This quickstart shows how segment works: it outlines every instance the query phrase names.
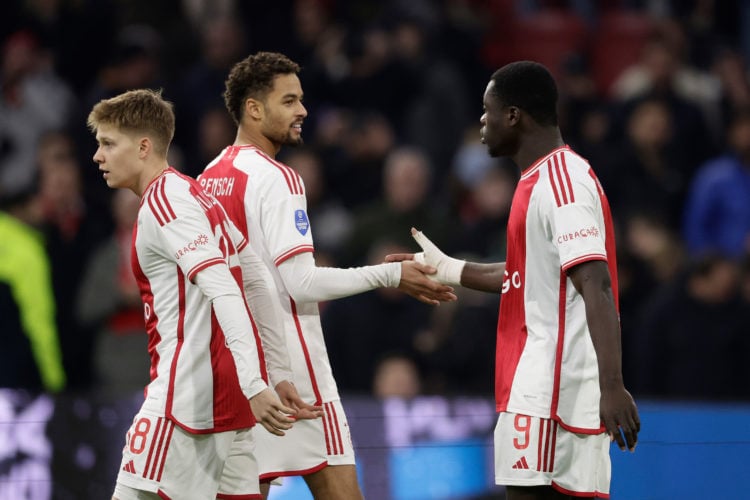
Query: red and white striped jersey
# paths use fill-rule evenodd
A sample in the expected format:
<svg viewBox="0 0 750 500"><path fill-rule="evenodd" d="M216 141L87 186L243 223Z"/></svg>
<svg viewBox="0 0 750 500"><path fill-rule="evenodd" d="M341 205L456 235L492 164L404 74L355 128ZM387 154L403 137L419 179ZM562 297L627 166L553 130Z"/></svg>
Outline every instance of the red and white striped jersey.
<svg viewBox="0 0 750 500"><path fill-rule="evenodd" d="M221 205L204 193L196 181L170 168L154 180L144 191L132 240L132 266L142 297L151 363L151 380L146 388L143 408L165 416L187 431L195 433L217 432L251 427L255 422L247 399L242 392L235 360L213 311L212 304L193 280L200 271L214 265L229 265L238 287L242 290L242 277L237 253L247 244L241 234L229 221ZM259 367L259 351L241 352L243 366Z"/></svg>
<svg viewBox="0 0 750 500"><path fill-rule="evenodd" d="M286 260L301 253L314 251L303 181L295 170L272 158L254 146L228 146L198 177L200 185L219 200L235 224L243 233L256 253L261 257L273 275L293 374L294 383L301 397L307 401L315 400L317 404L339 399L338 391L330 366L321 325L317 302L296 302L287 291L277 267Z"/></svg>
<svg viewBox="0 0 750 500"><path fill-rule="evenodd" d="M498 324L496 362L496 398L497 410L555 419L570 430L593 433L602 430L599 412L600 395L597 358L587 324L584 301L565 272L577 264L592 260L602 260L608 263L616 307L618 303L614 231L608 201L597 178L587 162L566 146L551 152L523 172L514 194L507 230L507 257Z"/></svg>

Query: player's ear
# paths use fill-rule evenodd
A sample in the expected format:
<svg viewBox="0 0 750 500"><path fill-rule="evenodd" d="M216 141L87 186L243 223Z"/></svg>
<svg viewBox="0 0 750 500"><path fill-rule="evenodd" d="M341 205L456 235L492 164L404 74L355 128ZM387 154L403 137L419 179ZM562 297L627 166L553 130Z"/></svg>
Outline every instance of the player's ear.
<svg viewBox="0 0 750 500"><path fill-rule="evenodd" d="M142 137L139 142L139 158L143 159L150 153L153 148L153 143L149 137Z"/></svg>
<svg viewBox="0 0 750 500"><path fill-rule="evenodd" d="M512 125L516 123L520 120L521 116L521 109L516 106L508 106L506 110L506 119L508 120L508 124Z"/></svg>
<svg viewBox="0 0 750 500"><path fill-rule="evenodd" d="M247 98L245 102L245 114L253 120L261 120L264 115L264 108L262 102L253 98Z"/></svg>

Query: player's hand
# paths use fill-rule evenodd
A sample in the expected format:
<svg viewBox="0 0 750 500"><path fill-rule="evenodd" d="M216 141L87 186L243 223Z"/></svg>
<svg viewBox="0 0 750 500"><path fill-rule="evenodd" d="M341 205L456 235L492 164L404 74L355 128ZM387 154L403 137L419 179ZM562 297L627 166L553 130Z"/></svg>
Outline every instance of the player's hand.
<svg viewBox="0 0 750 500"><path fill-rule="evenodd" d="M418 263L423 264L436 269L435 273L427 273L431 279L447 285L461 285L461 275L466 261L453 258L448 256L444 253L423 233L411 227L411 234L424 252L413 254L393 254L386 256L386 261L392 262L399 261L412 260Z"/></svg>
<svg viewBox="0 0 750 500"><path fill-rule="evenodd" d="M323 414L323 407L311 405L304 402L299 395L295 387L291 382L285 380L278 383L275 387L276 392L282 404L296 410L294 416L295 420L304 419L311 419L320 418Z"/></svg>
<svg viewBox="0 0 750 500"><path fill-rule="evenodd" d="M637 443L637 436L640 430L640 419L636 405L631 395L621 383L619 386L611 389L602 388L600 404L600 416L612 441L616 441L618 446L623 451L627 450L634 451Z"/></svg>
<svg viewBox="0 0 750 500"><path fill-rule="evenodd" d="M438 272L436 268L415 261L403 260L401 263L401 277L398 288L413 297L427 304L434 305L438 305L442 302L453 301L457 299L452 287L440 283L430 278L430 274Z"/></svg>
<svg viewBox="0 0 750 500"><path fill-rule="evenodd" d="M285 435L284 431L291 429L294 419L288 416L297 413L294 409L283 405L271 389L266 388L254 396L249 400L252 412L258 422L271 433L280 436Z"/></svg>
<svg viewBox="0 0 750 500"><path fill-rule="evenodd" d="M384 261L387 262L395 262L414 261L415 257L415 253L398 253L396 254L389 254L385 256ZM433 274L436 270L431 273L426 274Z"/></svg>

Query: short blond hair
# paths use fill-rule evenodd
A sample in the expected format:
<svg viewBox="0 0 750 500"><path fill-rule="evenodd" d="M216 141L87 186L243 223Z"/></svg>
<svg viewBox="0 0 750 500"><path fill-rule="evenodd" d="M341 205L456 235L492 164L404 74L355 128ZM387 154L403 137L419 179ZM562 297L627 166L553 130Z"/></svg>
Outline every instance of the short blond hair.
<svg viewBox="0 0 750 500"><path fill-rule="evenodd" d="M161 91L157 91L149 89L139 89L126 92L109 99L103 99L94 106L88 116L87 125L94 134L101 125L113 125L126 132L137 133L143 133L149 136L153 142L155 152L166 157L167 152L175 132L175 117L172 103L163 99Z"/></svg>

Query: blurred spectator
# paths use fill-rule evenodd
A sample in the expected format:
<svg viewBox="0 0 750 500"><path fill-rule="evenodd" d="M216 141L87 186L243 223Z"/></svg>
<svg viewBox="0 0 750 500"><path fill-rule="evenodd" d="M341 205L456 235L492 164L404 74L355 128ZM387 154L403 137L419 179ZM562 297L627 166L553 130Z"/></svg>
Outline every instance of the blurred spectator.
<svg viewBox="0 0 750 500"><path fill-rule="evenodd" d="M384 239L398 243L408 248L414 245L410 231L411 227L415 227L426 232L437 244L447 248L451 248L447 243L449 231L449 223L445 214L438 207L433 205L429 196L429 188L431 184L432 169L428 159L421 150L409 147L402 147L392 151L388 156L383 173L383 191L380 199L366 205L355 213L352 232L345 245L344 252L344 260L347 265L361 263L366 256L373 240Z"/></svg>
<svg viewBox="0 0 750 500"><path fill-rule="evenodd" d="M131 267L131 237L141 200L129 190L118 190L113 194L112 209L114 224L114 232L110 238L101 242L93 252L83 278L76 298L75 311L77 320L86 330L94 332L93 349L95 388L111 394L122 394L144 388L149 380L150 359L148 353L141 298Z"/></svg>
<svg viewBox="0 0 750 500"><path fill-rule="evenodd" d="M456 250L461 252L474 254L476 260L492 262L501 262L505 260L506 240L505 233L511 204L517 180L516 168L508 165L496 165L489 168L470 193L470 197L462 211L463 219L463 233L456 243Z"/></svg>
<svg viewBox="0 0 750 500"><path fill-rule="evenodd" d="M0 69L0 186L9 191L17 191L29 188L36 174L35 152L38 140L45 132L62 127L67 122L74 105L74 97L68 85L54 74L51 63L40 48L37 39L28 32L19 31L9 37L2 46L2 65Z"/></svg>
<svg viewBox="0 0 750 500"><path fill-rule="evenodd" d="M458 184L457 188L459 192L458 196L461 200L464 194L473 189L479 184L484 177L487 171L493 168L498 162L498 160L489 156L486 150L486 146L481 143L479 131L479 127L475 126L470 126L465 130L463 142L457 149L453 159L452 176Z"/></svg>
<svg viewBox="0 0 750 500"><path fill-rule="evenodd" d="M560 98L558 108L560 128L567 143L575 146L599 138L591 137L593 132L600 134L608 134L608 123L603 123L599 130L592 131L589 122L591 114L603 108L604 104L600 97L588 62L582 54L571 54L562 63L559 77L557 79Z"/></svg>
<svg viewBox="0 0 750 500"><path fill-rule="evenodd" d="M410 357L403 355L391 353L383 356L376 364L375 373L373 379L372 394L378 399L397 398L412 399L421 393L421 384L419 370L416 364Z"/></svg>
<svg viewBox="0 0 750 500"><path fill-rule="evenodd" d="M50 259L53 285L57 306L57 322L69 388L84 388L89 386L92 380L91 366L92 360L92 331L82 327L75 318L75 296L93 247L109 233L109 229L105 224L106 219L89 209L82 193L81 171L71 137L66 132L52 132L45 135L39 143L37 157L40 179L40 200L43 212L43 227Z"/></svg>
<svg viewBox="0 0 750 500"><path fill-rule="evenodd" d="M178 122L176 130L175 141L185 153L189 163L183 170L193 177L202 172L204 166L217 155L224 145L233 143L235 127L225 109L223 100L224 82L233 64L240 60L247 50L246 35L242 25L231 15L204 18L196 28L200 34L200 58L186 70L175 87L176 93L175 111ZM205 150L217 148L206 148L206 140L216 136L217 140L222 136L219 149L210 154ZM227 127L231 132L227 141L225 132ZM211 132L214 125L218 128L218 132ZM227 123L222 122L221 117L225 118Z"/></svg>
<svg viewBox="0 0 750 500"><path fill-rule="evenodd" d="M652 210L662 216L672 229L680 227L680 220L689 174L686 170L687 159L684 155L684 146L675 135L677 117L668 103L661 98L649 98L638 102L629 116L624 136L618 147L605 158L598 158L599 164L594 166L603 185L607 190L615 218L622 220L631 212Z"/></svg>
<svg viewBox="0 0 750 500"><path fill-rule="evenodd" d="M233 144L236 136L236 128L225 107L218 107L207 108L197 120L197 136L193 145L184 151L178 148L180 158L176 159L171 155L169 159L170 164L189 175L194 177L201 173L204 167L216 158L223 149L229 144Z"/></svg>
<svg viewBox="0 0 750 500"><path fill-rule="evenodd" d="M640 62L624 71L613 84L613 97L624 101L649 94L662 95L670 93L693 104L701 110L704 120L713 125L718 125L718 108L721 90L718 79L708 72L690 64L687 55L689 48L684 30L680 24L673 20L666 19L659 24L657 31L650 39L643 49Z"/></svg>
<svg viewBox="0 0 750 500"><path fill-rule="evenodd" d="M625 70L613 85L613 97L621 106L618 125L625 125L631 113L644 99L655 98L660 100L667 106L672 117L673 141L684 152L680 162L680 170L685 177L692 175L696 167L714 152L719 139L720 115L719 105L721 88L718 79L685 63L685 35L674 22L666 22L661 25L662 29L649 40L644 49L640 62Z"/></svg>
<svg viewBox="0 0 750 500"><path fill-rule="evenodd" d="M319 125L317 132L323 147L320 151L326 175L326 181L333 195L340 200L348 209L355 209L376 200L382 191L383 166L389 153L395 145L395 135L392 125L381 113L373 111L365 111L354 113L334 109L325 111L318 119Z"/></svg>
<svg viewBox="0 0 750 500"><path fill-rule="evenodd" d="M479 117L479 103L476 103L476 116L471 115L466 82L455 64L435 50L437 21L415 9L412 4L412 12L398 18L392 30L393 52L401 72L413 88L412 94L403 111L403 133L404 141L422 149L429 159L437 176L436 181L441 181L450 168L454 154L461 143L467 126Z"/></svg>
<svg viewBox="0 0 750 500"><path fill-rule="evenodd" d="M11 193L7 191L0 193L0 293L0 328L3 338L3 347L0 351L0 387L24 389L58 391L64 388L66 381L55 318L55 299L53 291L48 257L43 244L42 236L33 228L41 222L41 210L38 197L32 187L22 191Z"/></svg>
<svg viewBox="0 0 750 500"><path fill-rule="evenodd" d="M677 233L669 227L660 214L644 210L629 214L616 229L620 232L618 240L618 268L619 306L621 322L623 358L623 371L626 382L631 380L634 373L640 369L639 352L643 349L639 330L639 316L651 299L652 293L673 281L683 272L685 264L684 249Z"/></svg>
<svg viewBox="0 0 750 500"><path fill-rule="evenodd" d="M644 318L637 332L638 351L630 354L636 356L637 367L633 388L638 394L663 397L705 399L747 398L750 393L746 379L742 376L748 353L743 347L747 345L747 318L738 291L738 268L734 262L718 255L707 255L692 262L685 272L653 296L644 310Z"/></svg>
<svg viewBox="0 0 750 500"><path fill-rule="evenodd" d="M750 252L750 108L744 108L737 111L729 127L728 134L728 143L729 151L725 154L709 161L700 168L692 182L689 196L684 211L684 235L688 250L693 254L697 254L708 251L718 251L734 257Z"/></svg>

